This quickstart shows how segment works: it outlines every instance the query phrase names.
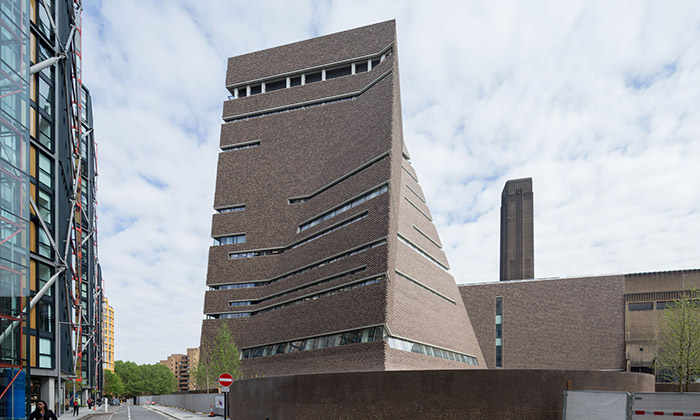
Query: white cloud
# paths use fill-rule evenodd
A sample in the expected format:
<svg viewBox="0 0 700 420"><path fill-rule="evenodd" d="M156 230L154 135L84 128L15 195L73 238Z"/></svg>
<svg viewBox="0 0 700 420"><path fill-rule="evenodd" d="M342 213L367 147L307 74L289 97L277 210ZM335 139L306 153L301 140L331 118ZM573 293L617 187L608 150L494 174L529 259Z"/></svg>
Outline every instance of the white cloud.
<svg viewBox="0 0 700 420"><path fill-rule="evenodd" d="M700 102L700 16L699 2L559 2L337 1L270 2L105 0L88 4L83 16L84 78L93 95L96 133L99 145L99 244L108 295L116 310L117 358L150 363L199 344L221 111L227 57L393 18L397 18L404 118L404 136L458 283L498 279L500 192L506 179L530 176L534 178L536 273L540 277L697 268L699 259L693 239L700 237Z"/></svg>

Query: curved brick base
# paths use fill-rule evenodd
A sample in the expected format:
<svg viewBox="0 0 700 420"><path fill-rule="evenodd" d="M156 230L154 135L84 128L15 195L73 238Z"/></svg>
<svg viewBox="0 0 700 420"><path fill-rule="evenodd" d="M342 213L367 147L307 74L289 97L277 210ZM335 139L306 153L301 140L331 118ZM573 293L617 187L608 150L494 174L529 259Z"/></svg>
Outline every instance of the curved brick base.
<svg viewBox="0 0 700 420"><path fill-rule="evenodd" d="M568 387L573 390L602 390L636 392L654 392L654 377L648 374L598 371L512 370L434 370L430 371L385 371L283 376L236 381L231 390L230 406L231 420L254 419L286 420L293 419L400 419L404 420L447 419L528 419L562 419L563 391Z"/></svg>

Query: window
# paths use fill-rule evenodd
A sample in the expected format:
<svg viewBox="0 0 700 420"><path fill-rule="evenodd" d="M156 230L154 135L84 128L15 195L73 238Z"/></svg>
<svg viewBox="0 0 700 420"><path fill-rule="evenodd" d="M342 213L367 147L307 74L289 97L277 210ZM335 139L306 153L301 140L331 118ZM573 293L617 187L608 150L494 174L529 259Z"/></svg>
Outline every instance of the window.
<svg viewBox="0 0 700 420"><path fill-rule="evenodd" d="M247 142L242 144L227 146L223 146L222 149L224 151L228 151L239 150L256 147L260 146L260 141L255 141L251 142Z"/></svg>
<svg viewBox="0 0 700 420"><path fill-rule="evenodd" d="M250 86L250 95L253 95L262 93L262 90L261 85Z"/></svg>
<svg viewBox="0 0 700 420"><path fill-rule="evenodd" d="M646 302L642 303L629 303L628 306L629 311L641 311L652 310L653 308L653 302Z"/></svg>
<svg viewBox="0 0 700 420"><path fill-rule="evenodd" d="M44 221L49 224L53 223L52 222L52 218L51 207L52 198L50 194L43 191L39 190L36 204L39 210L39 213Z"/></svg>
<svg viewBox="0 0 700 420"><path fill-rule="evenodd" d="M40 114L38 114L38 119L39 121L38 126L39 130L38 135L38 141L43 145L50 149L52 145L52 123Z"/></svg>
<svg viewBox="0 0 700 420"><path fill-rule="evenodd" d="M305 77L305 83L308 84L321 81L322 80L321 73L322 72L317 72L315 73L307 74Z"/></svg>
<svg viewBox="0 0 700 420"><path fill-rule="evenodd" d="M51 332L53 331L53 307L51 303L43 302L39 301L37 305L38 323L38 329L42 331Z"/></svg>
<svg viewBox="0 0 700 420"><path fill-rule="evenodd" d="M356 63L355 68L355 72L358 73L367 72L368 70L368 68L367 61L362 61L364 62Z"/></svg>
<svg viewBox="0 0 700 420"><path fill-rule="evenodd" d="M393 337L388 337L388 345L392 348L404 351L426 355L445 359L472 365L478 365L478 361L475 357L427 345Z"/></svg>
<svg viewBox="0 0 700 420"><path fill-rule="evenodd" d="M38 178L39 182L51 188L53 184L52 167L52 163L49 157L41 153L40 152L39 157L38 167L39 165Z"/></svg>
<svg viewBox="0 0 700 420"><path fill-rule="evenodd" d="M43 2L38 6L38 25L39 29L47 38L51 38L52 30L48 12L44 7Z"/></svg>
<svg viewBox="0 0 700 420"><path fill-rule="evenodd" d="M304 339L245 349L241 352L241 358L246 359L260 357L271 356L279 354L291 353L316 349L328 348L351 344L379 341L383 340L383 327L377 326L342 333Z"/></svg>
<svg viewBox="0 0 700 420"><path fill-rule="evenodd" d="M52 275L51 271L51 267L47 265L37 261L37 271L38 285L39 291L46 284L47 284L50 279ZM53 287L52 285L45 293L46 296L51 296Z"/></svg>
<svg viewBox="0 0 700 420"><path fill-rule="evenodd" d="M238 94L237 95L239 98L248 96L247 95L247 88L245 87L241 87L237 89Z"/></svg>
<svg viewBox="0 0 700 420"><path fill-rule="evenodd" d="M214 245L216 246L221 245L238 244L246 242L246 234L240 234L238 235L227 236L214 238Z"/></svg>
<svg viewBox="0 0 700 420"><path fill-rule="evenodd" d="M47 258L52 258L52 247L48 236L43 228L38 228L38 253L43 256Z"/></svg>
<svg viewBox="0 0 700 420"><path fill-rule="evenodd" d="M309 221L304 223L299 226L299 232L301 232L319 224L320 223L346 211L367 201L389 190L387 185L383 185L370 192L356 198L338 206L335 208Z"/></svg>
<svg viewBox="0 0 700 420"><path fill-rule="evenodd" d="M273 82L268 82L265 84L266 88L266 92L269 92L286 88L286 79L281 79L283 80L271 81Z"/></svg>
<svg viewBox="0 0 700 420"><path fill-rule="evenodd" d="M664 310L673 307L674 303L673 301L658 301L660 302L656 302L656 309L659 310Z"/></svg>
<svg viewBox="0 0 700 420"><path fill-rule="evenodd" d="M41 77L38 77L38 83L39 99L38 97L39 102L38 104L39 108L51 115L52 110L51 108L52 102L52 91L50 83L46 81Z"/></svg>
<svg viewBox="0 0 700 420"><path fill-rule="evenodd" d="M301 85L301 76L290 77L290 87L297 86Z"/></svg>
<svg viewBox="0 0 700 420"><path fill-rule="evenodd" d="M495 319L496 323L496 350L495 355L496 360L495 363L496 367L503 367L503 346L502 342L503 336L502 326L503 306L503 297L496 297Z"/></svg>
<svg viewBox="0 0 700 420"><path fill-rule="evenodd" d="M39 338L38 340L39 352L38 350L39 358L39 368L46 368L50 369L53 368L52 340L44 338Z"/></svg>
<svg viewBox="0 0 700 420"><path fill-rule="evenodd" d="M349 75L351 75L352 71L352 70L351 66L343 66L345 67L341 67L329 70L326 71L326 80L331 79Z"/></svg>
<svg viewBox="0 0 700 420"><path fill-rule="evenodd" d="M237 205L239 206L234 206L226 208L222 208L218 210L218 213L223 213L234 212L243 211L246 209L246 205Z"/></svg>

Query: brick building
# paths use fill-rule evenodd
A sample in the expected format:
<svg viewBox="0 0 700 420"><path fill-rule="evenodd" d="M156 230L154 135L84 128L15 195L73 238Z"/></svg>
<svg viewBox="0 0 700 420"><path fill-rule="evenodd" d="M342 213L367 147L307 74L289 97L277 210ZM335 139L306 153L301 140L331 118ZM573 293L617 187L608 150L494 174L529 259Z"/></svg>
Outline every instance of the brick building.
<svg viewBox="0 0 700 420"><path fill-rule="evenodd" d="M242 352L244 373L267 375L343 371L484 367L482 356L427 205L403 139L395 23L390 21L228 59L227 84L231 96L224 106L212 228L213 245L210 249L202 335L202 346L222 322L229 325Z"/></svg>
<svg viewBox="0 0 700 420"><path fill-rule="evenodd" d="M177 386L177 391L187 391L196 389L191 379L191 368L196 365L199 357L199 348L187 348L187 354L173 354L167 357L167 359L158 362L168 367L173 373L175 377Z"/></svg>
<svg viewBox="0 0 700 420"><path fill-rule="evenodd" d="M514 369L583 369L622 370L658 374L655 367L656 349L664 309L684 291L700 288L700 269L661 272L625 274L571 278L542 279L460 285L459 289L465 305L468 309L487 367Z"/></svg>

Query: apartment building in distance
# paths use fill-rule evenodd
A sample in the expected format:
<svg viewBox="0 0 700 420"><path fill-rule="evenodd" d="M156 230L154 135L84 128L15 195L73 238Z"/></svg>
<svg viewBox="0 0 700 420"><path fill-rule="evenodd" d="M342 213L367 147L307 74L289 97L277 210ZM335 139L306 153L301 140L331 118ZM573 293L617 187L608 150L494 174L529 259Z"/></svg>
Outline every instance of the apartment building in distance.
<svg viewBox="0 0 700 420"><path fill-rule="evenodd" d="M161 360L159 363L168 367L173 373L175 377L177 386L177 391L184 392L195 389L194 384L191 378L191 368L197 365L199 357L199 348L188 348L186 354L173 354L168 356L166 360Z"/></svg>
<svg viewBox="0 0 700 420"><path fill-rule="evenodd" d="M2 183L0 207L0 317L8 322L3 322L0 380L5 391L0 399L0 418L24 418L37 400L44 399L52 410L60 412L73 391L85 401L89 395L100 395L102 381L102 279L97 253L96 206L96 158L90 92L82 83L80 13L80 0L2 0L0 4L2 79L0 86L0 179Z"/></svg>
<svg viewBox="0 0 700 420"><path fill-rule="evenodd" d="M328 372L407 369L467 369L484 367L482 355L460 296L403 138L395 21L390 21L230 58L225 82L231 95L224 105L212 227L214 245L210 248L202 334L202 352L220 324L228 324L242 353L244 376Z"/></svg>
<svg viewBox="0 0 700 420"><path fill-rule="evenodd" d="M108 299L104 297L103 304L103 361L104 359L103 368L114 372L114 367L115 361L114 356L115 352L114 331L114 308L109 303Z"/></svg>

